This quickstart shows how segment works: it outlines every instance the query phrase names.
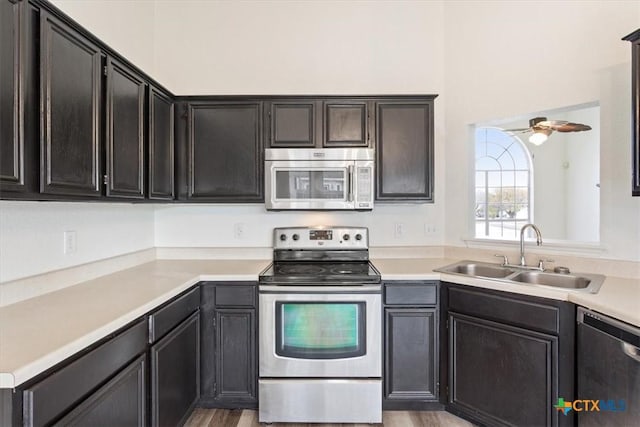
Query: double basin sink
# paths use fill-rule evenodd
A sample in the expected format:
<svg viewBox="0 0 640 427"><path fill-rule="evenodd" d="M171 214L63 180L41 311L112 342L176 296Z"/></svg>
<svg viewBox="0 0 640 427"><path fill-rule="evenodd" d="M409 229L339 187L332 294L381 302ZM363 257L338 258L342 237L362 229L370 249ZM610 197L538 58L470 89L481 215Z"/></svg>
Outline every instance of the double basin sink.
<svg viewBox="0 0 640 427"><path fill-rule="evenodd" d="M593 274L585 274L581 273L571 274L556 273L552 272L519 268L512 266L503 266L496 264L484 263L473 261L460 261L460 262L436 269L434 270L444 273L476 278L487 279L503 282L521 284L525 284L557 289L590 293L597 293L603 282L604 282L605 276Z"/></svg>

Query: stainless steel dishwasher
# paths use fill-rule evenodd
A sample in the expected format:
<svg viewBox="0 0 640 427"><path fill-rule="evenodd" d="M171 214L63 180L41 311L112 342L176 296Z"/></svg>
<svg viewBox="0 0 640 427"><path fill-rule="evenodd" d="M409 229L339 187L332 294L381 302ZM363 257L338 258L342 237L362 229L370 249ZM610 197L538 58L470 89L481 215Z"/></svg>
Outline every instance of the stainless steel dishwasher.
<svg viewBox="0 0 640 427"><path fill-rule="evenodd" d="M582 308L578 308L577 315L577 399L595 401L599 403L581 402L573 408L578 413L578 426L640 426L640 328L622 322Z"/></svg>

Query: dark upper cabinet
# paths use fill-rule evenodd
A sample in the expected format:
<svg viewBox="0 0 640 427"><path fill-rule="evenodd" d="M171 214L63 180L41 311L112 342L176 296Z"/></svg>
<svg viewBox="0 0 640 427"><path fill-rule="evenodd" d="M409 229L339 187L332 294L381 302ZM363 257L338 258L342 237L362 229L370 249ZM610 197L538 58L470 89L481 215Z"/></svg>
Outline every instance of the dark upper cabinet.
<svg viewBox="0 0 640 427"><path fill-rule="evenodd" d="M221 101L219 102L188 102L187 145L187 198L191 200L219 202L260 202L264 200L263 177L263 169L262 102Z"/></svg>
<svg viewBox="0 0 640 427"><path fill-rule="evenodd" d="M640 29L625 37L624 40L632 42L632 133L632 196L640 196Z"/></svg>
<svg viewBox="0 0 640 427"><path fill-rule="evenodd" d="M328 148L333 147L369 147L371 131L369 128L369 115L370 103L366 101L345 100L341 101L328 100L323 102L323 146Z"/></svg>
<svg viewBox="0 0 640 427"><path fill-rule="evenodd" d="M201 396L200 404L207 407L246 408L256 408L258 403L257 392L258 373L257 368L257 321L256 312L257 288L255 284L240 284L206 283L202 285L202 306L201 339L202 347L201 370Z"/></svg>
<svg viewBox="0 0 640 427"><path fill-rule="evenodd" d="M376 103L376 166L377 172L376 201L433 201L433 172L434 163L433 118L434 96L412 100L381 100Z"/></svg>
<svg viewBox="0 0 640 427"><path fill-rule="evenodd" d="M171 96L150 85L149 92L149 122L148 126L149 132L149 145L148 160L149 164L148 185L148 199L169 200L174 199L174 103Z"/></svg>
<svg viewBox="0 0 640 427"><path fill-rule="evenodd" d="M108 57L107 62L106 132L106 195L111 197L134 198L144 198L144 187L145 103L145 96L146 84L142 77L115 59Z"/></svg>
<svg viewBox="0 0 640 427"><path fill-rule="evenodd" d="M268 129L268 143L271 148L312 148L316 147L317 121L319 106L318 100L286 100L272 101L267 103L266 109Z"/></svg>
<svg viewBox="0 0 640 427"><path fill-rule="evenodd" d="M370 101L345 98L327 99L315 99L301 98L295 99L272 100L266 103L266 136L269 147L274 148L309 148L366 147L370 146L369 111L371 105Z"/></svg>
<svg viewBox="0 0 640 427"><path fill-rule="evenodd" d="M99 197L101 193L100 168L101 79L102 55L98 46L43 9L41 13L40 37L41 85L41 192L48 194L72 195Z"/></svg>
<svg viewBox="0 0 640 427"><path fill-rule="evenodd" d="M23 36L20 4L2 0L0 4L0 76L3 76L0 80L0 191L24 191L24 165L23 108L22 72L23 62L23 55L21 47L21 40Z"/></svg>

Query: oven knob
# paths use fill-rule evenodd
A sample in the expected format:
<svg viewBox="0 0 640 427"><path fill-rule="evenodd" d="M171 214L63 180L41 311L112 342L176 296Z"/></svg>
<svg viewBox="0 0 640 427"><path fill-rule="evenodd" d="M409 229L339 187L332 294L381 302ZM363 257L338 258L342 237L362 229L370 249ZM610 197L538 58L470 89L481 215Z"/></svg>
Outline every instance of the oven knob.
<svg viewBox="0 0 640 427"><path fill-rule="evenodd" d="M350 235L348 234L344 234L343 236L343 240L346 241L348 241L350 239Z"/></svg>
<svg viewBox="0 0 640 427"><path fill-rule="evenodd" d="M287 237L286 234L281 234L279 237L281 241L286 241Z"/></svg>
<svg viewBox="0 0 640 427"><path fill-rule="evenodd" d="M297 234L293 234L293 236L292 237L294 241L300 240L299 239L299 235Z"/></svg>
<svg viewBox="0 0 640 427"><path fill-rule="evenodd" d="M357 235L356 233L355 239L358 241L362 240L362 235L358 233Z"/></svg>

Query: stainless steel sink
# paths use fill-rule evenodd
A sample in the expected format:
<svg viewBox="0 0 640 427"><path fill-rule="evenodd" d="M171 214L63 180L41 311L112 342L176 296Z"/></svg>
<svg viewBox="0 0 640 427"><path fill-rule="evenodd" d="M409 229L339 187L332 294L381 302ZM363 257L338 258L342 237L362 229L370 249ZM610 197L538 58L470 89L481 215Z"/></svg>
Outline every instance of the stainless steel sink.
<svg viewBox="0 0 640 427"><path fill-rule="evenodd" d="M566 274L560 274L532 271L526 271L511 277L511 280L519 282L569 289L584 289L588 287L591 282L590 278Z"/></svg>
<svg viewBox="0 0 640 427"><path fill-rule="evenodd" d="M515 284L522 284L566 290L577 292L597 293L599 289L604 281L605 277L601 275L577 273L571 274L563 274L544 271L536 271L515 266L511 266L507 267L496 264L478 262L467 260L436 269L434 271L450 274L491 280Z"/></svg>
<svg viewBox="0 0 640 427"><path fill-rule="evenodd" d="M496 265L475 263L471 262L462 264L463 263L454 264L447 272L469 276L473 276L493 278L504 278L514 273L514 270Z"/></svg>

